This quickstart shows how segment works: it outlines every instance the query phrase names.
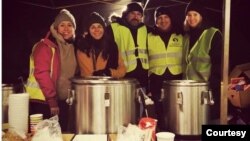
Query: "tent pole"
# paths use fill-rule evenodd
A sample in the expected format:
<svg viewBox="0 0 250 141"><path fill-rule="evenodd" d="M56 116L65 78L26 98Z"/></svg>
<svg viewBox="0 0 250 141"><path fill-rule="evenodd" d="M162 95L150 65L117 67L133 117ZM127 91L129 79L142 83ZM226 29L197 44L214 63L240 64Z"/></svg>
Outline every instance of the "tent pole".
<svg viewBox="0 0 250 141"><path fill-rule="evenodd" d="M221 92L221 96L220 117L220 124L227 124L228 105L228 100L227 96L228 92L228 85L229 63L229 49L230 31L230 18L231 4L231 0L224 0L223 5L223 19L224 23L223 30L224 39L223 44L223 70L222 68L223 72L222 73L223 79Z"/></svg>

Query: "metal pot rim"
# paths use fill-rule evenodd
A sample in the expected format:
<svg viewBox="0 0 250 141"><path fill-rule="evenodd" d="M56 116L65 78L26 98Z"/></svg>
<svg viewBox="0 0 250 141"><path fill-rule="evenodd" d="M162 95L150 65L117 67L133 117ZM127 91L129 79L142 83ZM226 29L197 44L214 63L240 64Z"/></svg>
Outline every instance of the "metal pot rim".
<svg viewBox="0 0 250 141"><path fill-rule="evenodd" d="M95 77L91 76L93 77L75 77L71 79L72 82L78 84L118 84L131 83L135 83L135 84L137 83L136 79L130 78L125 79L125 78L118 79L110 77L102 76L104 77L100 76L93 76Z"/></svg>
<svg viewBox="0 0 250 141"><path fill-rule="evenodd" d="M208 85L208 82L205 82L193 80L171 80L163 82L168 85L174 85L189 86L197 86L204 85Z"/></svg>

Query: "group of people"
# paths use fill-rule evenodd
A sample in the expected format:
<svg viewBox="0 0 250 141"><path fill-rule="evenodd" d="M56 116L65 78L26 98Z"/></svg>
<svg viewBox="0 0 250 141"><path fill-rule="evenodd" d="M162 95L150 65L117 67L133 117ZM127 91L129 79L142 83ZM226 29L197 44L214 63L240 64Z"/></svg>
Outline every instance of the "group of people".
<svg viewBox="0 0 250 141"><path fill-rule="evenodd" d="M74 17L68 10L64 9L57 15L46 37L34 45L30 59L30 74L27 80L26 88L30 95L30 114L37 113L43 113L45 119L55 115L59 115L59 121L63 131L67 131L68 111L68 106L66 102L68 91L71 87L70 79L78 74L83 77L94 76L108 76L116 78L133 78L137 79L140 85L153 100L155 104L156 118L161 126L163 121L163 116L161 96L161 91L164 80L186 79L209 82L210 89L217 95L220 95L221 67L222 36L219 30L207 24L204 6L198 1L193 0L187 6L185 12L186 17L184 23L184 28L177 26L175 16L167 7L159 7L155 9L154 16L155 25L152 28L143 23L143 9L140 3L135 2L129 3L120 17L112 17L113 21L108 25L100 14L96 12L91 13L87 18L85 31L75 40L76 23ZM216 112L215 115L220 115Z"/></svg>

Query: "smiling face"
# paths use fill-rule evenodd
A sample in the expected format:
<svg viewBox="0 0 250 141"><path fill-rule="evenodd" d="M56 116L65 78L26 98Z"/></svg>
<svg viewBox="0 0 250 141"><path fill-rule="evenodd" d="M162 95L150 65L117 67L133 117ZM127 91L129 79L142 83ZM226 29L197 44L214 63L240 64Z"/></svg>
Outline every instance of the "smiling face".
<svg viewBox="0 0 250 141"><path fill-rule="evenodd" d="M91 24L91 26L89 28L90 35L95 39L98 40L102 38L104 34L104 27L99 23L95 23Z"/></svg>
<svg viewBox="0 0 250 141"><path fill-rule="evenodd" d="M57 28L58 33L66 40L72 38L75 34L75 30L73 24L69 21L63 21L60 23L59 24Z"/></svg>
<svg viewBox="0 0 250 141"><path fill-rule="evenodd" d="M171 20L169 16L165 14L161 15L156 18L156 25L159 29L163 31L167 31L170 30L171 26Z"/></svg>
<svg viewBox="0 0 250 141"><path fill-rule="evenodd" d="M196 28L202 21L202 17L198 12L194 11L189 11L186 16L186 21L188 25L192 28Z"/></svg>

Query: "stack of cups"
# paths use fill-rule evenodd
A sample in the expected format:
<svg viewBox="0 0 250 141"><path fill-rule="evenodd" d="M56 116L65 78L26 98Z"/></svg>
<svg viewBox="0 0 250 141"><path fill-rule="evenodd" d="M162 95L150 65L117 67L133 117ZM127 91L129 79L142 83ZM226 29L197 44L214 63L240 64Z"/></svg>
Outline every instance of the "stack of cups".
<svg viewBox="0 0 250 141"><path fill-rule="evenodd" d="M34 134L36 131L36 125L43 120L43 114L33 114L31 115L30 116L30 128L31 134Z"/></svg>
<svg viewBox="0 0 250 141"><path fill-rule="evenodd" d="M159 132L156 134L157 140L158 141L174 141L175 135L174 133L170 132Z"/></svg>

